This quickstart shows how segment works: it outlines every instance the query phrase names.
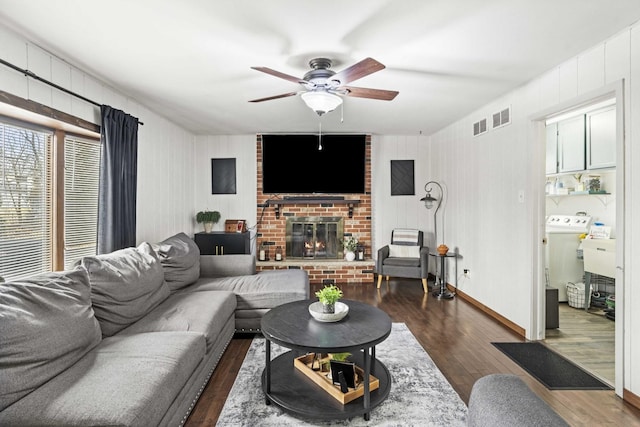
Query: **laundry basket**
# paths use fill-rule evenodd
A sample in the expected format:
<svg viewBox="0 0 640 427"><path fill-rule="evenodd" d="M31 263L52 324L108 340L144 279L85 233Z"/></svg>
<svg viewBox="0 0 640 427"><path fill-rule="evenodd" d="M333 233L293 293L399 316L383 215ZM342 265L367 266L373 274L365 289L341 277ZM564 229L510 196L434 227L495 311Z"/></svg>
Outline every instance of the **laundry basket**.
<svg viewBox="0 0 640 427"><path fill-rule="evenodd" d="M576 308L584 308L585 298L585 284L581 282L577 283L573 283L569 282L566 287L569 306ZM587 297L589 298L588 303L589 307L591 300L591 293L589 290Z"/></svg>

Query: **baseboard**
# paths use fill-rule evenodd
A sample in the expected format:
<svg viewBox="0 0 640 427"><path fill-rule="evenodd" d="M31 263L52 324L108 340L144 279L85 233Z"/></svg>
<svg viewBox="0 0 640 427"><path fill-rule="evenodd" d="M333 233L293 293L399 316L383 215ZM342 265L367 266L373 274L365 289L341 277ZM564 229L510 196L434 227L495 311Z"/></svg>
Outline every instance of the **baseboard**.
<svg viewBox="0 0 640 427"><path fill-rule="evenodd" d="M640 409L640 396L637 395L626 389L623 389L623 401L633 406L638 409Z"/></svg>
<svg viewBox="0 0 640 427"><path fill-rule="evenodd" d="M526 337L526 333L525 329L506 318L463 292L447 283L447 287L450 291L455 293L457 297L464 300L504 326L524 338Z"/></svg>

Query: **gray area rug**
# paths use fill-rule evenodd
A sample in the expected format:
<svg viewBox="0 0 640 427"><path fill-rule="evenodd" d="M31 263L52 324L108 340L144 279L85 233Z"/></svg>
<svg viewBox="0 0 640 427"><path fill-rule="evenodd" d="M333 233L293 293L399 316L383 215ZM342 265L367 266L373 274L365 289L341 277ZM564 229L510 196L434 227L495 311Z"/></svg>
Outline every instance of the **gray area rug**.
<svg viewBox="0 0 640 427"><path fill-rule="evenodd" d="M349 420L340 420L329 422L311 420L305 421L287 414L274 405L266 405L261 386L261 375L264 368L265 345L263 337L256 337L253 341L218 420L216 426L399 426L466 426L467 407L404 323L393 323L390 336L376 347L376 357L386 365L392 376L391 390L388 399L371 411L371 420L366 422L361 415ZM273 343L272 348L272 358L288 350Z"/></svg>

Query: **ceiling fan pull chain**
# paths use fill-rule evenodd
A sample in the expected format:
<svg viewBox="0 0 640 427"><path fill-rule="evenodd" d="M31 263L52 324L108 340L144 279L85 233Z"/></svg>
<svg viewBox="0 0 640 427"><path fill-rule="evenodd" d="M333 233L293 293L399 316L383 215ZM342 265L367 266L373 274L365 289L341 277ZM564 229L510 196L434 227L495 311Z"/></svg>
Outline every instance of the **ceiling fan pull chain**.
<svg viewBox="0 0 640 427"><path fill-rule="evenodd" d="M319 132L318 147L318 151L321 151L323 149L321 140L322 136L321 129L321 120L319 120Z"/></svg>
<svg viewBox="0 0 640 427"><path fill-rule="evenodd" d="M344 121L344 104L341 104L341 123L345 122Z"/></svg>

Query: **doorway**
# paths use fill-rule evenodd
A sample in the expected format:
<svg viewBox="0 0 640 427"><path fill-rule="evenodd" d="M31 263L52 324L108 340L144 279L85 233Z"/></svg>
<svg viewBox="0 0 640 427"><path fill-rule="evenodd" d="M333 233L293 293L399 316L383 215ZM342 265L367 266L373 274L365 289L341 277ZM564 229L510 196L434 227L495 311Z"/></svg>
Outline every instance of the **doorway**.
<svg viewBox="0 0 640 427"><path fill-rule="evenodd" d="M534 330L532 336L542 340L548 339L548 344L569 359L615 386L616 394L622 396L622 369L623 365L622 342L622 309L618 314L616 321L600 317L583 309L570 307L566 301L559 304L560 320L558 329L545 330L545 291L547 283L547 261L545 257L547 238L545 227L547 215L563 213L570 215L585 211L594 217L594 222L605 222L613 226L616 247L615 262L616 266L614 292L617 298L623 297L622 250L624 243L624 119L623 82L621 81L597 91L545 111L533 118L539 141L543 142L539 152L542 159L540 163L546 163L546 123L551 119L560 119L574 117L602 107L602 102L612 99L615 107L615 165L605 169L589 169L585 166L582 174L609 175L607 179L615 194L594 203L592 195L573 197L575 191L583 190L577 186L581 177L565 172L557 171L557 177L565 181L558 188L564 188L567 183L574 189L569 192L565 189L550 197L547 182L547 170L540 169L540 193L538 241L543 242L538 251L539 278L534 300ZM584 354L593 348L594 354L590 356ZM600 363L585 363L590 358ZM571 340L582 344L575 345L568 344Z"/></svg>

